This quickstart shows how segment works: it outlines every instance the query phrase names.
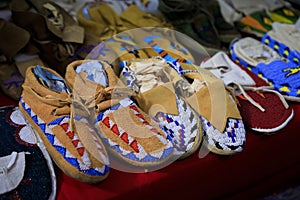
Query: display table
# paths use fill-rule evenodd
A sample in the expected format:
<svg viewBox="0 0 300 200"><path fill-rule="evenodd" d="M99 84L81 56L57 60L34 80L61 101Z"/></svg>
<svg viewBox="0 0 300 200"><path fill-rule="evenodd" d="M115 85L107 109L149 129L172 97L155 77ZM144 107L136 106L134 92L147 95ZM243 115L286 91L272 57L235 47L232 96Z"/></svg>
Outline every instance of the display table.
<svg viewBox="0 0 300 200"><path fill-rule="evenodd" d="M277 190L288 187L300 182L300 147L299 143L300 139L300 104L290 104L294 110L294 117L290 123L282 130L273 135L269 136L258 135L251 131L247 131L247 139L245 148L242 152L231 156L221 156L210 153L203 158L199 158L198 151L191 156L181 161L177 161L166 167L157 171L141 174L127 173L111 169L110 173L107 179L100 183L93 185L86 184L73 179L67 176L56 167L57 177L57 199L62 200L71 200L82 199L86 200L95 199L181 199L252 199L266 196ZM1 101L0 106L17 103L10 100L0 94Z"/></svg>
<svg viewBox="0 0 300 200"><path fill-rule="evenodd" d="M255 135L253 132L247 131L247 140L245 148L241 153L230 156L220 156L210 153L203 158L199 159L197 152L184 160L175 162L163 169L153 172L141 174L134 174L122 172L112 169L107 179L100 183L95 185L89 185L72 179L63 174L60 170L57 170L58 189L57 198L63 200L86 199L168 199L224 199L228 198L239 199L250 199L262 197L271 194L276 190L290 186L300 180L300 104L292 104L295 114L291 122L282 130L273 135L269 136Z"/></svg>

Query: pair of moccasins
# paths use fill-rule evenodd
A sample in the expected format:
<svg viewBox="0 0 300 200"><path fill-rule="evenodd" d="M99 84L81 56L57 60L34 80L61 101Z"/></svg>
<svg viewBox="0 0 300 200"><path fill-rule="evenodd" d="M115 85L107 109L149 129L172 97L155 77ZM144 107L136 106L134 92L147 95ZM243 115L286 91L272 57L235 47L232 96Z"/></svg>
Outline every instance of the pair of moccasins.
<svg viewBox="0 0 300 200"><path fill-rule="evenodd" d="M23 86L24 90L20 102L20 109L38 133L55 163L69 176L82 181L93 183L103 180L107 177L109 170L109 162L111 158L115 158L124 165L140 170L147 170L156 169L178 159L184 158L196 151L201 144L203 131L208 135L207 146L211 151L220 154L231 154L241 151L245 142L245 131L238 111L221 82L209 73L195 70L194 65L181 63L185 70L193 70L184 75L190 79L197 79L200 83L197 94L193 91L187 96L182 95L187 91L177 92L189 83L171 66L178 63L168 63L159 57L149 59L124 62L120 80L110 65L101 61L75 61L68 66L65 79L49 68L38 66L33 66L28 68ZM148 89L147 70L158 69L157 76L161 79L160 84ZM136 83L141 78L146 80L146 84L142 88L142 92L134 90ZM216 91L224 91L219 99L213 95L219 95ZM149 72L150 78L156 73Z"/></svg>
<svg viewBox="0 0 300 200"><path fill-rule="evenodd" d="M49 68L34 66L28 68L23 86L23 93L20 102L20 109L39 134L54 162L69 176L82 181L93 183L103 180L107 177L109 170L109 160L107 150L111 156L117 157L120 161L146 171L152 167L157 167L173 157L173 146L165 134L154 121L137 106L128 96L132 91L122 85L112 69L107 63L99 61L76 61L67 66L66 80Z"/></svg>
<svg viewBox="0 0 300 200"><path fill-rule="evenodd" d="M136 90L138 95L135 98L139 105L155 119L168 134L176 145L181 144L187 144L184 140L175 136L184 131L184 137L191 141L197 141L197 137L201 139L204 134L204 145L211 151L218 154L227 155L242 151L245 141L245 129L238 110L235 103L230 97L228 92L225 88L222 81L218 79L208 71L191 64L174 61L167 61L161 58L146 59L130 61L124 61L121 66L122 70L120 76L122 80L132 88L132 90ZM166 118L180 126L179 119L181 119L184 129L174 133L174 124L166 124L163 120ZM188 147L195 150L200 146L199 142L187 143ZM161 105L163 109L159 107L154 105Z"/></svg>
<svg viewBox="0 0 300 200"><path fill-rule="evenodd" d="M285 127L293 117L293 109L288 104L282 95L266 82L255 74L241 65L240 66L232 61L226 53L220 52L211 58L201 63L200 67L211 71L214 75L223 80L224 84L233 91L236 98L239 110L246 127L262 134L273 134L277 131ZM256 45L255 49L259 49ZM246 55L250 55L249 51ZM251 44L254 44L251 39Z"/></svg>

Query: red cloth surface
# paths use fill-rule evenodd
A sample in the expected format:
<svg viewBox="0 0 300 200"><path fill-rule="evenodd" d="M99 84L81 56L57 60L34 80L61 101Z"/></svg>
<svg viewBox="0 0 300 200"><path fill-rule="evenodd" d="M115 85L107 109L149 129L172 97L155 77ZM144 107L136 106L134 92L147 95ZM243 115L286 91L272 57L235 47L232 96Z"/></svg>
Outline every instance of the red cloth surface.
<svg viewBox="0 0 300 200"><path fill-rule="evenodd" d="M95 199L189 199L250 199L262 197L270 194L276 190L283 188L300 181L300 153L299 146L300 132L299 128L300 124L300 104L291 104L295 113L294 117L290 123L282 130L273 135L269 136L258 135L251 131L247 131L247 139L245 149L240 153L230 156L221 156L210 153L205 157L200 159L197 152L191 156L181 161L177 161L166 167L157 171L141 174L127 173L111 169L110 173L107 179L100 183L93 185L80 182L67 176L60 170L56 167L57 177L57 199L62 200L71 200L82 199L86 200ZM17 103L0 94L0 106Z"/></svg>
<svg viewBox="0 0 300 200"><path fill-rule="evenodd" d="M191 156L184 160L175 162L163 169L149 173L141 174L126 173L112 169L107 179L100 183L95 185L85 184L68 177L58 170L58 191L57 198L61 200L88 199L197 199L250 199L262 197L270 194L276 190L289 186L293 183L300 181L300 153L299 146L300 132L299 128L300 122L300 104L292 104L295 114L291 122L282 130L273 135L269 136L258 135L253 132L247 131L247 139L245 149L240 153L230 156L221 156L210 153L205 157L200 159L197 152Z"/></svg>

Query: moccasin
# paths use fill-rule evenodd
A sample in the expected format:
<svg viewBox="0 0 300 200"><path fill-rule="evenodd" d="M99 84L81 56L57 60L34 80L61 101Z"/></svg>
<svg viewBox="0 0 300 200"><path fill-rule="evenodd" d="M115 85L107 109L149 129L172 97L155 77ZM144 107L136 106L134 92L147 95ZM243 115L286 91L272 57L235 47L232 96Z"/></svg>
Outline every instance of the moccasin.
<svg viewBox="0 0 300 200"><path fill-rule="evenodd" d="M299 101L299 84L298 80L299 74L299 69L298 64L292 61L288 61L283 57L278 54L275 50L259 41L249 37L247 37L233 42L230 48L230 52L233 59L234 60L253 72L255 74L262 78L271 86L276 90L282 94L287 99L293 101Z"/></svg>
<svg viewBox="0 0 300 200"><path fill-rule="evenodd" d="M90 110L91 116L90 120L98 131L105 145L107 150L110 154L110 158L115 158L125 165L129 166L128 170L131 172L143 170L149 171L162 166L170 160L173 156L173 145L167 138L167 136L153 120L134 103L130 98L132 91L121 82L114 72L110 65L102 61L81 60L71 63L67 68L66 78L76 95L83 99L85 106Z"/></svg>
<svg viewBox="0 0 300 200"><path fill-rule="evenodd" d="M150 59L145 59L130 61L125 61L121 63L122 70L119 78L134 91L138 94L134 97L138 104L144 112L148 113L158 124L163 131L168 135L168 139L173 143L175 150L175 155L182 159L190 155L197 150L201 143L202 139L202 130L200 120L199 118L192 108L188 105L186 101L180 98L176 93L174 83L178 80L182 79L172 68L168 67L166 61L160 58L148 58Z"/></svg>
<svg viewBox="0 0 300 200"><path fill-rule="evenodd" d="M19 104L20 109L26 118L40 136L48 151L53 160L64 173L73 178L88 183L95 183L103 180L107 177L109 170L109 163L107 154L100 138L95 131L86 118L88 116L88 112L80 101L76 101L73 97L72 92L63 78L57 73L49 68L38 66L32 66L27 69L25 81L23 85L23 92Z"/></svg>
<svg viewBox="0 0 300 200"><path fill-rule="evenodd" d="M236 96L237 104L245 126L263 134L272 134L286 126L293 117L293 109L290 107L281 94L274 90L262 79L244 67L234 63L224 52L220 52L208 60L201 62L200 67L207 69L217 77L223 80L224 84L231 89Z"/></svg>
<svg viewBox="0 0 300 200"><path fill-rule="evenodd" d="M207 70L199 68L195 65L191 64L175 62L168 62L169 66L176 70L178 74L181 75L189 81L185 81L177 82L177 89L186 100L197 113L202 122L202 128L205 134L204 143L211 152L222 155L228 155L243 151L246 140L246 133L242 119L236 104L225 87L221 79L216 78L214 75Z"/></svg>

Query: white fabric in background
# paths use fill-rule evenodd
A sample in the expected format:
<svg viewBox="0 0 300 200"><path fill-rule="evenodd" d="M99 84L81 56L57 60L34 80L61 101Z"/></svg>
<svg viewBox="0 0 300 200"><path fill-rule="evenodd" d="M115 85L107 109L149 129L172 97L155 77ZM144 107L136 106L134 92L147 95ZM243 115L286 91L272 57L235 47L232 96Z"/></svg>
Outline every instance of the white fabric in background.
<svg viewBox="0 0 300 200"><path fill-rule="evenodd" d="M268 32L268 35L277 41L284 44L290 48L292 50L296 50L300 52L300 28L299 26L297 29L297 23L300 27L300 25L299 19L295 25L293 24L288 24L276 22L273 22L272 26L272 30Z"/></svg>
<svg viewBox="0 0 300 200"><path fill-rule="evenodd" d="M221 13L226 22L227 22L232 25L233 25L235 21L239 21L243 16L243 15L235 10L230 0L218 0L218 1L220 5Z"/></svg>
<svg viewBox="0 0 300 200"><path fill-rule="evenodd" d="M0 158L0 194L3 194L13 190L14 189L19 185L23 178L25 169L25 152L19 152L21 153L13 152L12 153L12 154L7 156L1 157Z"/></svg>
<svg viewBox="0 0 300 200"><path fill-rule="evenodd" d="M77 19L76 15L78 10L87 2L93 2L93 0L50 0L54 2L66 10L73 18L73 19L77 21Z"/></svg>
<svg viewBox="0 0 300 200"><path fill-rule="evenodd" d="M216 54L211 58L206 61L202 62L200 65L201 68L203 68L207 69L217 77L223 80L224 84L228 85L232 83L237 83L243 85L252 86L256 85L253 79L244 71L232 61L230 59L224 52L220 52Z"/></svg>
<svg viewBox="0 0 300 200"><path fill-rule="evenodd" d="M282 0L218 0L220 5L221 11L222 14L224 18L228 23L232 24L236 21L240 20L244 15L249 15L254 12L263 10L270 11L277 9L284 6L290 6L290 3L287 2Z"/></svg>
<svg viewBox="0 0 300 200"><path fill-rule="evenodd" d="M11 17L12 14L10 10L0 10L0 18L5 19L7 21L8 21L12 18Z"/></svg>
<svg viewBox="0 0 300 200"><path fill-rule="evenodd" d="M264 10L267 6L268 5L264 2L266 1L258 0L242 0L244 1L236 0L231 0L234 8L238 11L246 15L250 15L252 13L257 11Z"/></svg>

